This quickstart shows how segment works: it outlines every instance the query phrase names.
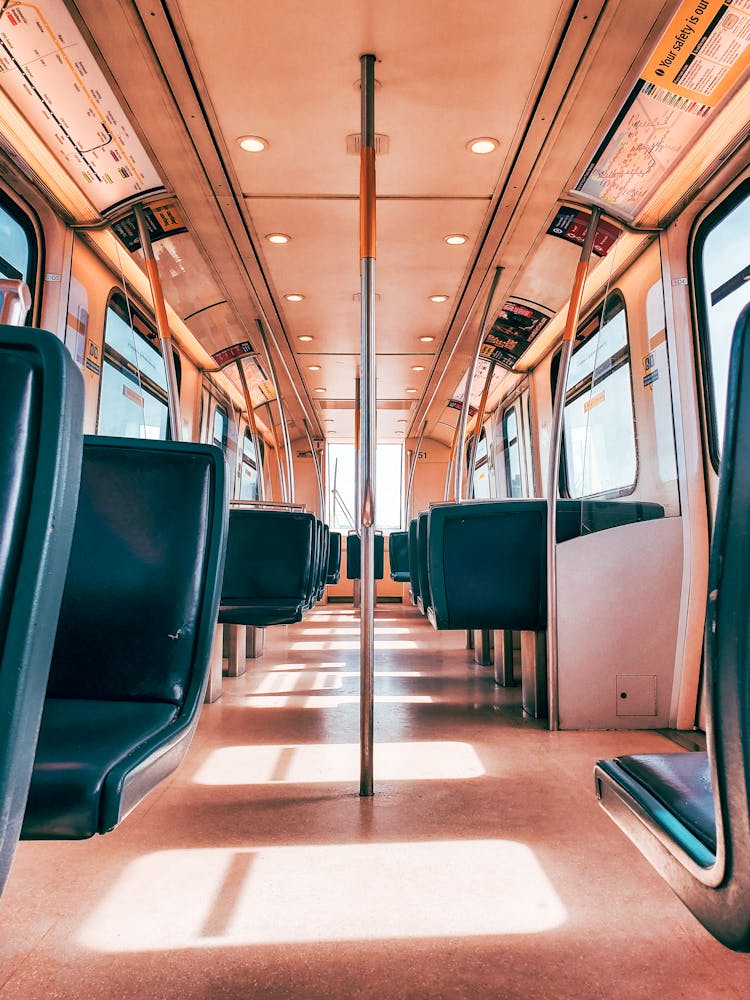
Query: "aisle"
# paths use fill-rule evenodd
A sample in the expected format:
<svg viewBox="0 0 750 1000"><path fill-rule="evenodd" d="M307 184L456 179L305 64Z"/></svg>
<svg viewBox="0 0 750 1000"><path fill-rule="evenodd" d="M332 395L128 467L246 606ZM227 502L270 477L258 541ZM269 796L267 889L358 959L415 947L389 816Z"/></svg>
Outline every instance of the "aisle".
<svg viewBox="0 0 750 1000"><path fill-rule="evenodd" d="M185 765L112 834L83 843L23 843L0 907L0 1000L41 1000L45 998L233 998L536 998L744 996L750 973L750 959L727 953L701 930L594 802L591 767L598 756L664 747L662 736L636 733L549 733L521 716L518 690L499 690L463 647L463 633L436 634L414 610L386 604L377 611L375 799L358 798L357 614L345 606L322 607L297 626L267 630L266 653L239 678L224 681L224 698L206 708Z"/></svg>

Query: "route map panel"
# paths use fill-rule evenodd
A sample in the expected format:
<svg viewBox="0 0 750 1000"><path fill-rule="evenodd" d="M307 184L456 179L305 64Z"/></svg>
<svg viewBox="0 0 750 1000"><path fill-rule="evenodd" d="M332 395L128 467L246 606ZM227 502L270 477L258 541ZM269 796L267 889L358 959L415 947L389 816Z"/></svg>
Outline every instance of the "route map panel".
<svg viewBox="0 0 750 1000"><path fill-rule="evenodd" d="M43 3L10 3L0 8L0 87L31 125L99 212L145 191L162 187L162 183L105 78L61 0L47 0Z"/></svg>
<svg viewBox="0 0 750 1000"><path fill-rule="evenodd" d="M717 105L750 64L750 0L684 0L666 31L603 143L575 189L605 207L615 208L619 216L636 219L661 181L693 144Z"/></svg>

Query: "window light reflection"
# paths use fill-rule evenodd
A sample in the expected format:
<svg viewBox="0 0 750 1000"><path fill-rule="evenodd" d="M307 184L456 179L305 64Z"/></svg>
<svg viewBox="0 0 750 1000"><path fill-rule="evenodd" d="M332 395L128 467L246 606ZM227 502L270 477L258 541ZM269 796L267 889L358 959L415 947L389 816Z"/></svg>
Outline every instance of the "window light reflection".
<svg viewBox="0 0 750 1000"><path fill-rule="evenodd" d="M360 646L358 641L331 640L321 641L302 640L291 644L291 649L298 651L321 651L330 650L353 651L359 650ZM382 640L375 638L374 645L376 650L407 650L416 649L418 644L412 640Z"/></svg>
<svg viewBox="0 0 750 1000"><path fill-rule="evenodd" d="M305 635L345 635L358 636L360 631L359 626L355 627L326 627L319 627L299 629L298 633ZM407 634L412 630L404 627L382 627L377 624L373 627L375 635L386 635Z"/></svg>
<svg viewBox="0 0 750 1000"><path fill-rule="evenodd" d="M211 752L192 779L197 785L240 785L276 783L357 782L359 775L359 744L248 745L222 747ZM374 755L375 780L464 780L482 776L485 771L473 747L468 743L445 741L377 743Z"/></svg>
<svg viewBox="0 0 750 1000"><path fill-rule="evenodd" d="M250 694L245 696L243 703L246 707L254 709L289 708L314 709L321 709L338 708L346 705L359 703L358 695L338 695L334 696L318 694L308 695L299 693L283 695L260 695ZM434 700L431 696L423 695L412 695L382 696L376 695L374 699L375 704L433 704Z"/></svg>
<svg viewBox="0 0 750 1000"><path fill-rule="evenodd" d="M102 953L155 952L178 949L300 943L540 934L561 926L567 918L566 910L530 847L509 839L423 842L288 846L263 846L239 851L226 848L190 849L154 852L134 860L81 927L77 943Z"/></svg>
<svg viewBox="0 0 750 1000"><path fill-rule="evenodd" d="M306 671L304 672L295 672L291 677L276 673L271 673L261 676L254 685L253 694L258 695L290 692L328 690L337 690L343 687L343 677L337 673L314 671Z"/></svg>
<svg viewBox="0 0 750 1000"><path fill-rule="evenodd" d="M308 670L312 667L310 663L301 663L299 664L283 664L273 665L269 667L264 667L266 670L278 672ZM333 661L331 662L322 662L315 665L315 669L338 669L346 666L345 661Z"/></svg>

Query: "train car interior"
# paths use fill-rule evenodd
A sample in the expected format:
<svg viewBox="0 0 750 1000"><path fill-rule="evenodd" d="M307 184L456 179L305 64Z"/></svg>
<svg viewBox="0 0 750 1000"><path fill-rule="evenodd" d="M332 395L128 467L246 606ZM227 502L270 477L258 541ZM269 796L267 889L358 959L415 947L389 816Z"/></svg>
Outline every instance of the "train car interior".
<svg viewBox="0 0 750 1000"><path fill-rule="evenodd" d="M226 0L0 0L0 899L0 1000L151 998L162 1000L745 998L750 981L750 0L537 0L532 9L496 0L232 3Z"/></svg>

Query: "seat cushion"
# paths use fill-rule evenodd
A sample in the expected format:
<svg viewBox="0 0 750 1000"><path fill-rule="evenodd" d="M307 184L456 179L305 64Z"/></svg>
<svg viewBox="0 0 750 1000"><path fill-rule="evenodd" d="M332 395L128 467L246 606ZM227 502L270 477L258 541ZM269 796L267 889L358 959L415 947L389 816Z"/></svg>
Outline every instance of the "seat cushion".
<svg viewBox="0 0 750 1000"><path fill-rule="evenodd" d="M642 785L701 842L715 853L716 849L716 828L712 784L707 754L698 752L621 756L615 760L628 774Z"/></svg>
<svg viewBox="0 0 750 1000"><path fill-rule="evenodd" d="M274 598L258 599L251 601L234 600L230 597L223 599L219 613L218 622L224 624L253 625L257 627L262 627L279 624L291 624L301 621L305 610L309 605L303 600L290 600L286 601Z"/></svg>
<svg viewBox="0 0 750 1000"><path fill-rule="evenodd" d="M104 830L100 829L101 800L107 776L112 768L151 737L168 727L178 714L176 707L167 703L144 703L63 699L46 699L22 833L22 839L84 839Z"/></svg>

